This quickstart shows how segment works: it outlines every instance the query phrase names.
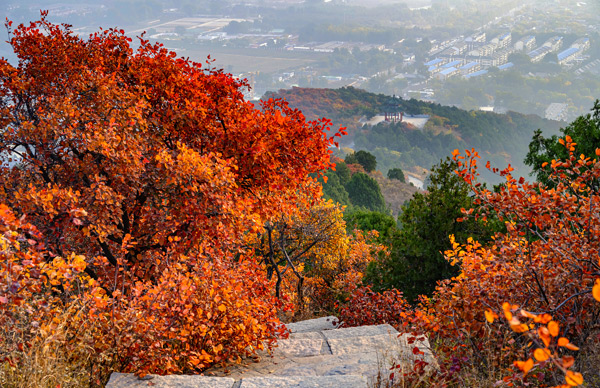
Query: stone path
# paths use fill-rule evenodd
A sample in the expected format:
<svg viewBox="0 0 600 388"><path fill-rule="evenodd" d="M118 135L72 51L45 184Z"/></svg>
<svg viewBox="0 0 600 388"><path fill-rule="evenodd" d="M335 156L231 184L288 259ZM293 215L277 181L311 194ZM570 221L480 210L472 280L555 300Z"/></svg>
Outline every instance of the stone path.
<svg viewBox="0 0 600 388"><path fill-rule="evenodd" d="M334 388L340 387L355 388L366 388L375 387L375 378L381 371L381 376L389 376L391 365L399 364L408 365L417 358L423 359L431 365L436 365L426 339L408 344L408 335L399 333L389 325L366 326L349 328L337 328L334 324L337 320L334 316L287 324L291 334L289 338L280 340L272 356L265 354L257 362L232 366L227 370L217 368L206 371L205 376L149 376L150 380L140 380L131 374L113 373L106 388L139 388L151 386L157 388ZM423 354L414 355L413 350L416 346Z"/></svg>

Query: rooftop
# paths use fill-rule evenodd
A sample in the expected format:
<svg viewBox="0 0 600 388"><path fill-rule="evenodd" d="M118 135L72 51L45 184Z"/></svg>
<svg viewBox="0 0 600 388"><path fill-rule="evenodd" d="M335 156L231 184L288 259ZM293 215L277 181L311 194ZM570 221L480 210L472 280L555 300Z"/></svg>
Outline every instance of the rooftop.
<svg viewBox="0 0 600 388"><path fill-rule="evenodd" d="M439 63L443 62L443 59L439 58L437 58L435 59L425 63L424 65L428 67L430 66L434 66L439 64Z"/></svg>
<svg viewBox="0 0 600 388"><path fill-rule="evenodd" d="M465 78L470 78L479 76L484 75L488 73L488 70L482 70L466 75Z"/></svg>
<svg viewBox="0 0 600 388"><path fill-rule="evenodd" d="M440 72L441 75L447 75L452 74L452 73L457 71L458 69L455 67L449 67L451 68L447 68L441 71Z"/></svg>
<svg viewBox="0 0 600 388"><path fill-rule="evenodd" d="M544 55L550 52L551 52L551 48L546 46L542 46L528 53L528 56L532 58L533 58L539 55Z"/></svg>
<svg viewBox="0 0 600 388"><path fill-rule="evenodd" d="M473 61L466 64L459 69L463 70L468 70L478 65L478 62Z"/></svg>
<svg viewBox="0 0 600 388"><path fill-rule="evenodd" d="M447 68L456 67L456 66L461 64L462 62L462 60L457 60L450 62L442 66L443 68Z"/></svg>
<svg viewBox="0 0 600 388"><path fill-rule="evenodd" d="M560 61L578 52L579 50L579 48L575 47L571 47L561 52L557 55L559 61Z"/></svg>
<svg viewBox="0 0 600 388"><path fill-rule="evenodd" d="M508 62L508 63L498 66L498 69L503 70L509 69L510 68L514 66L515 65L511 62Z"/></svg>

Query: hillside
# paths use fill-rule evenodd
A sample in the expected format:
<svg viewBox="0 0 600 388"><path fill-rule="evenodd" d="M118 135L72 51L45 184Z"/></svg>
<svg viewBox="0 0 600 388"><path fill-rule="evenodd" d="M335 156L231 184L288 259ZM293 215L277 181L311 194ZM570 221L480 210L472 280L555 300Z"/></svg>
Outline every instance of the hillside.
<svg viewBox="0 0 600 388"><path fill-rule="evenodd" d="M369 175L376 180L379 185L387 206L391 211L394 218L398 216L402 206L405 202L410 200L414 194L418 189L414 186L408 183L401 182L401 181L384 177L380 171L376 171Z"/></svg>
<svg viewBox="0 0 600 388"><path fill-rule="evenodd" d="M398 167L409 170L419 167L427 169L447 156L455 149L475 148L482 156L483 160L490 160L494 165L502 167L510 162L520 175L526 175L530 172L522 162L528 149L528 145L535 129L542 129L545 135L556 134L561 126L560 122L543 119L535 115L526 115L514 112L503 114L479 111L467 111L452 107L412 99L407 100L347 87L338 89L322 89L294 88L266 94L265 98L272 97L286 99L292 108L300 109L308 119L327 117L333 121L334 127L345 126L348 130L348 136L342 140L342 145L371 152L377 157L378 167L384 174L389 168ZM363 125L366 119L386 113L402 113L406 115L428 115L430 120L421 129L405 122L381 122L375 125ZM485 176L486 180L495 181L493 176Z"/></svg>

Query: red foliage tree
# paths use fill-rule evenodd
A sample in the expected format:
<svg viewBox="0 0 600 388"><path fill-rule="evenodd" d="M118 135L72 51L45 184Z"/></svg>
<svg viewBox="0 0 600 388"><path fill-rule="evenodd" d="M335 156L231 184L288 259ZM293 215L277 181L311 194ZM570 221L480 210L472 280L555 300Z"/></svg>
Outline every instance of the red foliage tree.
<svg viewBox="0 0 600 388"><path fill-rule="evenodd" d="M122 30L107 29L82 40L66 26L49 23L44 14L40 21L13 29L9 21L10 42L19 60L16 67L0 59L0 153L4 162L0 171L0 200L38 229L48 250L45 262L74 253L86 257L81 270L101 289L88 296L102 301L88 313L106 326L98 329L109 343L126 348L122 368L142 373L201 370L215 361L233 360L262 346L263 339L272 338L278 324L269 285L245 247L246 235L260 231L264 223L283 213L293 213L300 201L311 201L321 194L308 175L330 167L328 147L334 142L324 134L330 124L327 120L306 122L303 115L278 99L264 102L260 111L244 100L241 90L248 85L218 70L178 57L161 46L142 39L136 52ZM304 187L316 187L307 193Z"/></svg>

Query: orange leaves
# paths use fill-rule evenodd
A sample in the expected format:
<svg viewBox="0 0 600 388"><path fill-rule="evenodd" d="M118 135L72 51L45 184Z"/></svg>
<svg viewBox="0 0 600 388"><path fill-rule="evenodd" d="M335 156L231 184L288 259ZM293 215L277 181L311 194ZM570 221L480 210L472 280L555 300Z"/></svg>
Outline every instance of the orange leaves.
<svg viewBox="0 0 600 388"><path fill-rule="evenodd" d="M132 363L127 369L133 371L175 373L200 372L216 362L222 363L252 354L264 344L269 347L280 326L276 314L276 303L267 287L259 266L241 258L237 264L226 260L216 260L209 264L205 263L189 272L167 269L161 275L156 285L139 283L136 287L137 298L121 297L123 319L136 316L136 326L123 328L119 335L124 346L134 346L139 348Z"/></svg>
<svg viewBox="0 0 600 388"><path fill-rule="evenodd" d="M548 349L544 348L537 348L534 352L534 356L538 362L539 361L542 362L548 360L552 355Z"/></svg>
<svg viewBox="0 0 600 388"><path fill-rule="evenodd" d="M497 320L498 316L498 315L491 310L490 309L486 309L488 310L485 310L485 316L486 320L490 323L493 323L496 318Z"/></svg>
<svg viewBox="0 0 600 388"><path fill-rule="evenodd" d="M595 283L592 289L592 294L595 300L600 302L600 279L596 279Z"/></svg>
<svg viewBox="0 0 600 388"><path fill-rule="evenodd" d="M566 338L562 337L558 339L557 345L561 347L564 347L570 350L575 351L579 350L579 347L569 342L570 341Z"/></svg>
<svg viewBox="0 0 600 388"><path fill-rule="evenodd" d="M567 371L566 374L565 379L568 385L574 387L578 386L582 384L583 384L583 377L580 373L569 371Z"/></svg>
<svg viewBox="0 0 600 388"><path fill-rule="evenodd" d="M552 339L559 336L560 330L560 324L552 319L549 314L534 314L521 310L519 315L527 319L531 319L534 324L522 324L529 328L525 331L530 339L539 346L533 352L533 357L537 362L530 358L526 361L515 361L514 365L522 371L524 375L538 363L543 366L550 361L565 373L566 380L569 386L576 386L582 384L583 380L582 375L568 369L576 362L572 356L565 355L560 358L561 348L565 348L571 350L578 350L579 348L570 343L568 339L564 337L559 337L554 344ZM516 318L510 310L516 310L518 306L512 306L508 303L504 303L503 308L506 314L506 317L514 331L519 332L519 330L515 330ZM537 330L528 330L533 328L535 323L538 325ZM538 340L541 340L541 345Z"/></svg>
<svg viewBox="0 0 600 388"><path fill-rule="evenodd" d="M526 374L533 368L534 364L534 360L530 358L526 361L516 361L515 360L514 365L518 368L525 374Z"/></svg>

